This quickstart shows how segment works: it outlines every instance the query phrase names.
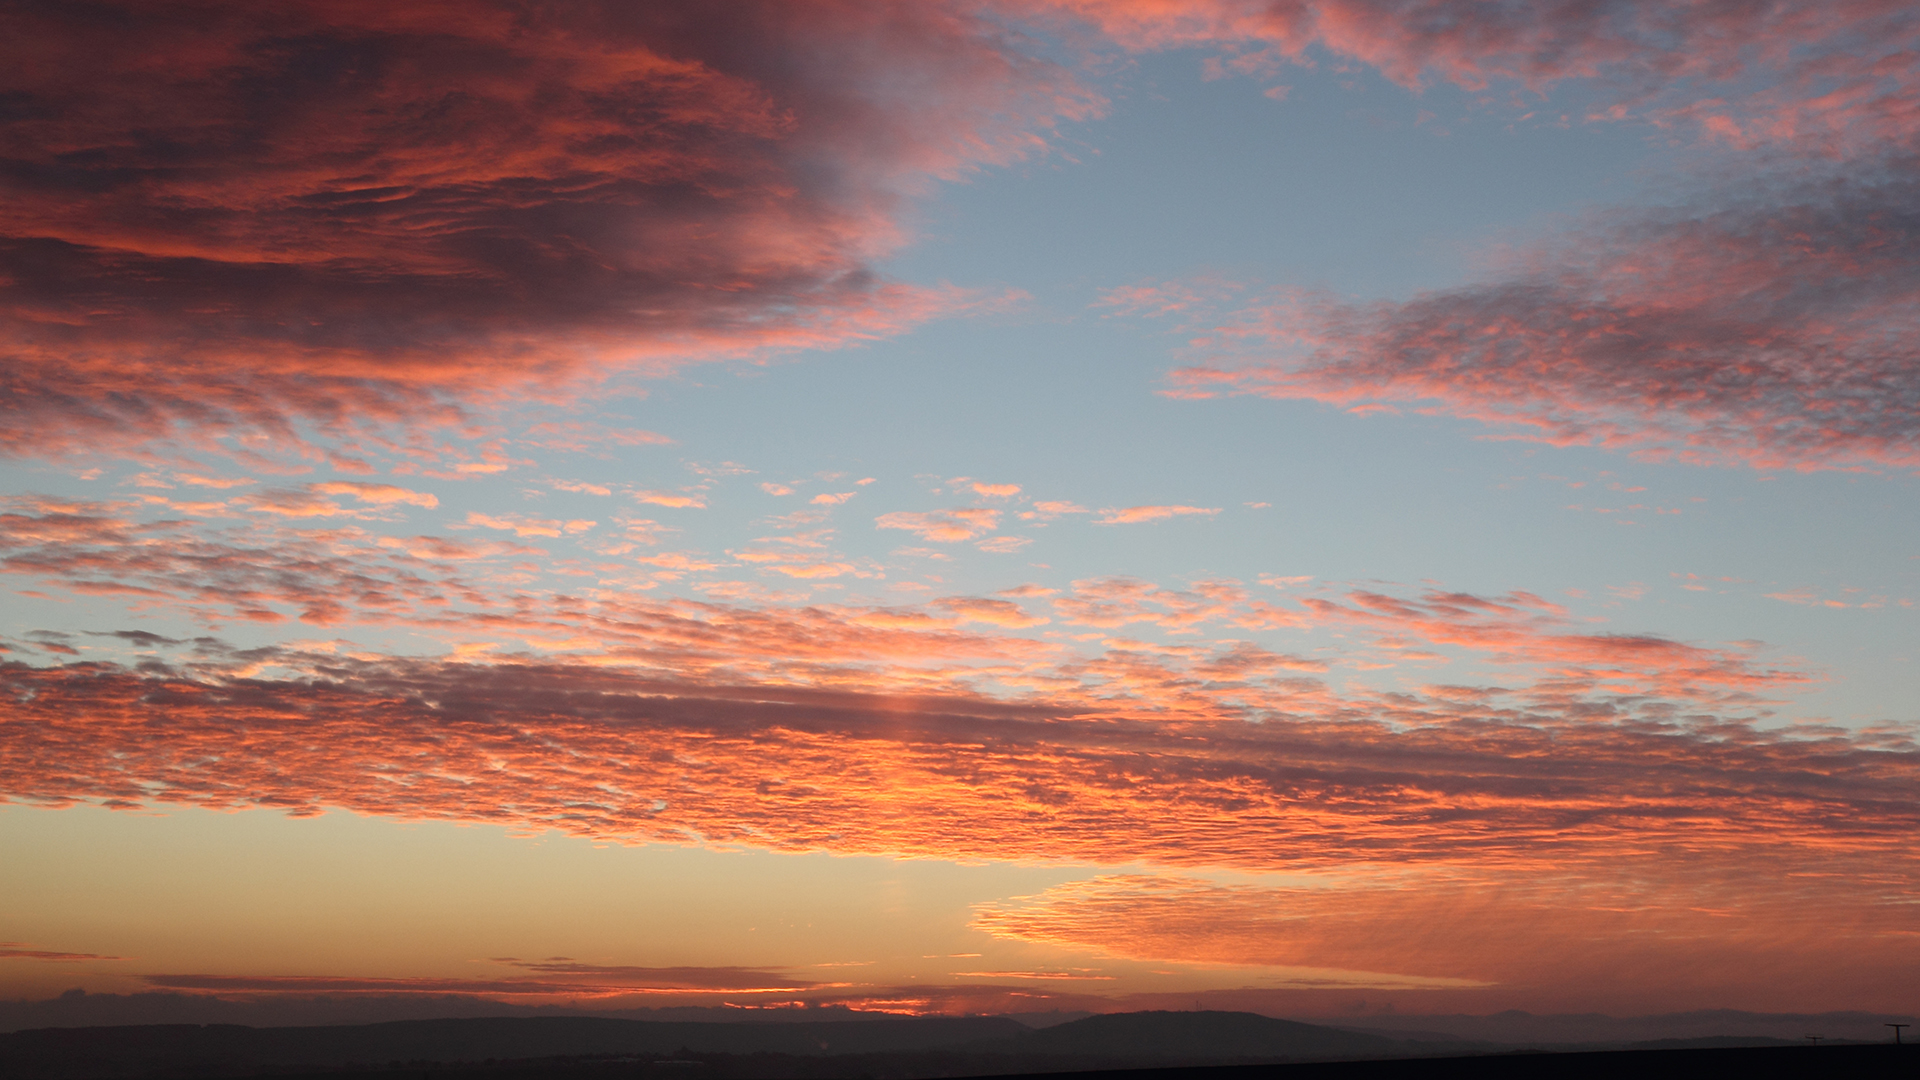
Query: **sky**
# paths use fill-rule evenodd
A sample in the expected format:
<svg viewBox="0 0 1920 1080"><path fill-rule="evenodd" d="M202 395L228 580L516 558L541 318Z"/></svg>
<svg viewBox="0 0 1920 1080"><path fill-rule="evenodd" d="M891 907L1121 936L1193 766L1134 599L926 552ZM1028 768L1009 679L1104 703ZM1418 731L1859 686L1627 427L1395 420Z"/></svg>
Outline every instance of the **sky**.
<svg viewBox="0 0 1920 1080"><path fill-rule="evenodd" d="M1909 3L1104 0L634 4L118 3L12 3L0 16L0 379L4 624L0 626L0 999L163 991L245 1001L446 995L583 1008L848 1006L905 1013L1222 1007L1301 1017L1499 1012L1917 1010L1920 667L1920 15Z"/></svg>

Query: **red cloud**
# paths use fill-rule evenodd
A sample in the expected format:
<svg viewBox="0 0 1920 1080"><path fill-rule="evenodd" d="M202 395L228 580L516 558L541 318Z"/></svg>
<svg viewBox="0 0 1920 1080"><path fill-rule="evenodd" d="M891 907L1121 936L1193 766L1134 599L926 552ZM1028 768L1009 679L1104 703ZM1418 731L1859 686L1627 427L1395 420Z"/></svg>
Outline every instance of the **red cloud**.
<svg viewBox="0 0 1920 1080"><path fill-rule="evenodd" d="M1601 221L1575 245L1539 252L1532 268L1509 280L1391 303L1356 305L1299 297L1246 310L1212 336L1222 351L1264 350L1285 359L1234 366L1192 367L1173 374L1177 393L1202 396L1216 391L1319 400L1351 407L1410 404L1499 425L1521 436L1559 444L1597 444L1653 457L1776 468L1920 467L1920 321L1920 269L1913 223L1920 206L1911 181L1810 188L1799 205Z"/></svg>
<svg viewBox="0 0 1920 1080"><path fill-rule="evenodd" d="M1819 3L1486 4L1469 0L1307 0L1274 5L1250 0L1062 0L1059 4L1131 48L1216 47L1209 71L1264 76L1327 56L1363 62L1409 88L1438 80L1474 90L1525 88L1530 95L1570 80L1588 80L1598 103L1572 110L1578 120L1645 119L1743 149L1766 145L1784 152L1761 161L1777 179L1713 196L1730 210L1622 217L1598 225L1509 279L1390 304L1358 305L1300 296L1253 307L1205 336L1201 346L1250 359L1177 371L1174 393L1203 396L1217 390L1333 402L1359 411L1408 404L1518 429L1521 436L1557 443L1595 443L1658 457L1803 469L1920 466L1920 327L1916 327L1914 158L1920 143L1920 11L1892 0ZM1114 289L1104 302L1131 313L1191 315L1219 286Z"/></svg>
<svg viewBox="0 0 1920 1080"><path fill-rule="evenodd" d="M900 207L931 180L1032 153L1058 118L1089 115L1099 104L1063 67L1037 58L1004 24L1063 17L1126 49L1214 46L1217 70L1260 74L1323 52L1363 62L1410 86L1438 78L1471 88L1601 79L1601 114L1690 122L1714 138L1846 156L1910 146L1916 126L1914 12L1901 2L1484 5L1463 0L1324 0L1317 2L1063 0L1047 5L724 2L682 9L592 2L533 11L505 4L384 6L306 2L11 6L0 21L5 40L34 43L0 71L9 198L0 210L0 338L5 342L0 453L37 455L244 435L228 452L250 460L266 445L368 471L359 449L310 446L309 430L378 446L382 429L456 422L461 406L612 370L889 334L967 300L876 279L867 264L901 244ZM1550 438L1636 438L1611 413L1637 403L1680 416L1655 438L1712 453L1791 462L1909 459L1902 430L1815 412L1805 432L1748 427L1738 407L1790 389L1789 371L1690 396L1681 353L1618 396L1500 395L1498 362L1457 390L1408 350L1485 349L1471 336L1490 321L1572 358L1569 371L1618 375L1619 348L1561 341L1557 328L1579 323L1633 339L1667 328L1707 335L1705 357L1751 343L1719 301L1648 316L1623 293L1553 282L1546 294L1497 290L1364 316L1336 312L1326 354L1297 379L1248 387L1345 400L1437 397L1457 411L1543 425ZM1823 305L1810 299L1812 322L1771 321L1761 366L1842 375L1822 406L1872 382L1868 330L1832 344L1842 361L1808 368L1792 356L1821 354Z"/></svg>
<svg viewBox="0 0 1920 1080"><path fill-rule="evenodd" d="M865 265L903 240L894 215L929 180L1030 153L1056 117L1085 114L1092 100L1059 68L1011 51L995 22L964 6L837 2L805 7L751 0L688 7L589 2L535 10L505 3L374 5L289 2L11 6L0 20L0 39L27 43L0 72L9 195L0 211L0 328L7 362L0 452L35 455L243 430L299 446L299 420L339 432L364 424L451 419L450 405L595 370L772 347L816 346L892 332L956 303L957 295L878 281Z"/></svg>
<svg viewBox="0 0 1920 1080"><path fill-rule="evenodd" d="M1826 154L1880 141L1910 139L1920 124L1914 93L1920 82L1920 56L1912 48L1920 17L1900 0L1848 0L1814 5L1775 0L1733 5L1703 0L1619 4L1561 0L1524 4L1489 4L1472 0L1209 0L1053 0L1052 7L1079 16L1131 50L1216 47L1208 73L1276 77L1287 64L1314 64L1317 52L1366 64L1412 89L1438 79L1478 92L1501 84L1534 93L1570 80L1596 80L1600 101L1576 112L1577 120L1618 119L1637 113L1664 125L1689 120L1710 136L1744 146L1775 142Z"/></svg>

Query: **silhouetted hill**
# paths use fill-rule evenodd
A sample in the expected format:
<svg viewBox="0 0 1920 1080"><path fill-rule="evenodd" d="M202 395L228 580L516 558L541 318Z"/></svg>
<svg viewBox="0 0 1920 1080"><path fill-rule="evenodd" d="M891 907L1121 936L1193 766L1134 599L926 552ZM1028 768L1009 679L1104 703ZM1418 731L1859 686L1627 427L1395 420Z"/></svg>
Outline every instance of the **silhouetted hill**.
<svg viewBox="0 0 1920 1080"><path fill-rule="evenodd" d="M762 1053L809 1056L918 1051L998 1040L1029 1029L1002 1017L933 1017L902 1020L805 1023L671 1023L580 1017L508 1018L409 1021L333 1027L253 1028L230 1025L172 1025L44 1029L0 1035L0 1076L52 1080L143 1075L226 1076L275 1071L384 1065L391 1062L469 1062L610 1055L668 1056L685 1051L741 1055Z"/></svg>
<svg viewBox="0 0 1920 1080"><path fill-rule="evenodd" d="M1028 1012L1003 1014L1031 1028L1039 1029L1051 1027L1096 1015L1088 1011L1065 1011L1056 1009L1045 1012Z"/></svg>
<svg viewBox="0 0 1920 1080"><path fill-rule="evenodd" d="M1272 1060L1405 1055L1409 1045L1402 1040L1271 1018L1251 1013L1211 1011L1154 1011L1097 1015L1018 1036L992 1047L1019 1053L1140 1060L1218 1061L1260 1059Z"/></svg>
<svg viewBox="0 0 1920 1080"><path fill-rule="evenodd" d="M1729 1037L1774 1038L1797 1044L1808 1034L1870 1042L1891 1039L1888 1023L1914 1023L1915 1016L1847 1011L1820 1013L1760 1013L1723 1009L1617 1017L1605 1014L1534 1014L1514 1009L1489 1015L1441 1014L1376 1014L1338 1021L1343 1026L1391 1036L1421 1038L1440 1033L1482 1042L1522 1046L1623 1046L1660 1040Z"/></svg>
<svg viewBox="0 0 1920 1080"><path fill-rule="evenodd" d="M454 1069L412 1068L348 1074L333 1073L286 1076L279 1080L411 1080L428 1077L434 1080L924 1080L995 1077L1004 1080L1424 1080L1692 1080L1705 1076L1729 1076L1749 1080L1817 1076L1906 1077L1920 1061L1920 1048L1887 1044L1814 1048L1804 1045L1772 1048L1531 1053L1302 1063L1102 1069L1082 1066L1081 1059L1061 1058L1033 1066L1034 1059L966 1055L941 1051L832 1057L694 1055L676 1060L572 1061L521 1062Z"/></svg>
<svg viewBox="0 0 1920 1080"><path fill-rule="evenodd" d="M1232 1080L1238 1064L1290 1062L1289 1075L1327 1061L1371 1062L1396 1077L1464 1074L1462 1062L1480 1063L1482 1075L1533 1075L1503 1065L1523 1057L1562 1076L1577 1065L1591 1075L1647 1076L1629 1063L1693 1064L1705 1072L1715 1062L1826 1067L1843 1061L1920 1063L1920 1047L1782 1044L1762 1049L1733 1048L1769 1040L1740 1036L1666 1041L1659 1049L1531 1054L1483 1044L1417 1042L1233 1012L1145 1012L1091 1016L1034 1031L1007 1017L938 1017L779 1023L654 1022L592 1017L469 1018L318 1027L254 1028L235 1025L166 1025L44 1029L0 1035L0 1076L8 1080L99 1080L306 1075L465 1078L499 1080L545 1077L591 1080L675 1076L696 1080L891 1080L1073 1073L1086 1080L1097 1070L1149 1070L1135 1080L1169 1080L1186 1075ZM1398 1067L1411 1059L1422 1059L1424 1071Z"/></svg>

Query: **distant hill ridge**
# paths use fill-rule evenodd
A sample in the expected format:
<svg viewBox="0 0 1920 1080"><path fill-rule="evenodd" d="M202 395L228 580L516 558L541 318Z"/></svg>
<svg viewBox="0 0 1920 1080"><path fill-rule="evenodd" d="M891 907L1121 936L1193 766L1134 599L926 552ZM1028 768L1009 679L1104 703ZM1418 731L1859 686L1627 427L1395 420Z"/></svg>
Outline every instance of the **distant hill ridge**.
<svg viewBox="0 0 1920 1080"><path fill-rule="evenodd" d="M0 1035L0 1075L36 1080L157 1074L240 1075L269 1070L383 1066L393 1062L461 1063L622 1055L652 1056L682 1053L778 1054L808 1057L950 1051L974 1055L1142 1063L1271 1060L1405 1055L1413 1044L1389 1038L1232 1012L1146 1012L1094 1016L1035 1031L1005 1017L925 1017L900 1020L757 1023L666 1022L578 1017L440 1019L323 1027L254 1028L235 1025L170 1025L43 1029Z"/></svg>
<svg viewBox="0 0 1920 1080"><path fill-rule="evenodd" d="M1355 1057L1405 1053L1405 1040L1272 1018L1250 1013L1215 1011L1150 1011L1098 1015L1041 1030L1020 1034L1000 1045L1020 1053L1126 1057L1140 1060Z"/></svg>
<svg viewBox="0 0 1920 1080"><path fill-rule="evenodd" d="M584 1017L497 1017L401 1021L367 1025L261 1028L232 1025L165 1025L39 1029L0 1035L0 1076L45 1078L130 1076L152 1074L238 1075L273 1069L385 1065L390 1062L461 1062L611 1055L667 1055L682 1051L736 1054L838 1055L921 1050L1004 1039L1028 1029L1003 1017L932 1017L898 1020L761 1023L662 1022Z"/></svg>

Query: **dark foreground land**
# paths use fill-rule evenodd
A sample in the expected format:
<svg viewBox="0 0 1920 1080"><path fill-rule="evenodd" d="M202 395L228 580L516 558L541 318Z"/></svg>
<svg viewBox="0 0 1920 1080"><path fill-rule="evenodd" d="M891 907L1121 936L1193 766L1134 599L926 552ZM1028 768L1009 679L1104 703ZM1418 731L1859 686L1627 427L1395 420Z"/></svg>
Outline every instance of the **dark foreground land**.
<svg viewBox="0 0 1920 1080"><path fill-rule="evenodd" d="M255 1028L232 1025L161 1025L30 1030L0 1036L0 1080L104 1080L271 1077L281 1080L536 1080L652 1080L931 1080L937 1078L1074 1075L1077 1080L1295 1080L1431 1080L1436 1077L1667 1077L1809 1075L1920 1077L1920 1047L1866 1044L1810 1045L1771 1040L1695 1040L1692 1044L1544 1050L1465 1042L1425 1042L1226 1012L1153 1012L1096 1016L1036 1031L1001 1016L817 1023L678 1023L578 1017L455 1019L321 1027Z"/></svg>
<svg viewBox="0 0 1920 1080"><path fill-rule="evenodd" d="M1912 1078L1920 1064L1920 1054L1911 1047L1860 1045L1814 1048L1788 1045L1784 1047L1556 1052L1535 1051L1436 1058L1079 1070L1069 1068L1038 1072L976 1074L966 1080L1342 1080L1708 1080L1721 1077L1754 1080L1776 1077ZM280 1080L340 1080L343 1075L431 1080L615 1080L770 1080L805 1076L863 1078L954 1076L942 1073L761 1071L776 1062L744 1058L714 1062L681 1060L588 1066L553 1064L453 1070L399 1070L356 1074L324 1073Z"/></svg>

